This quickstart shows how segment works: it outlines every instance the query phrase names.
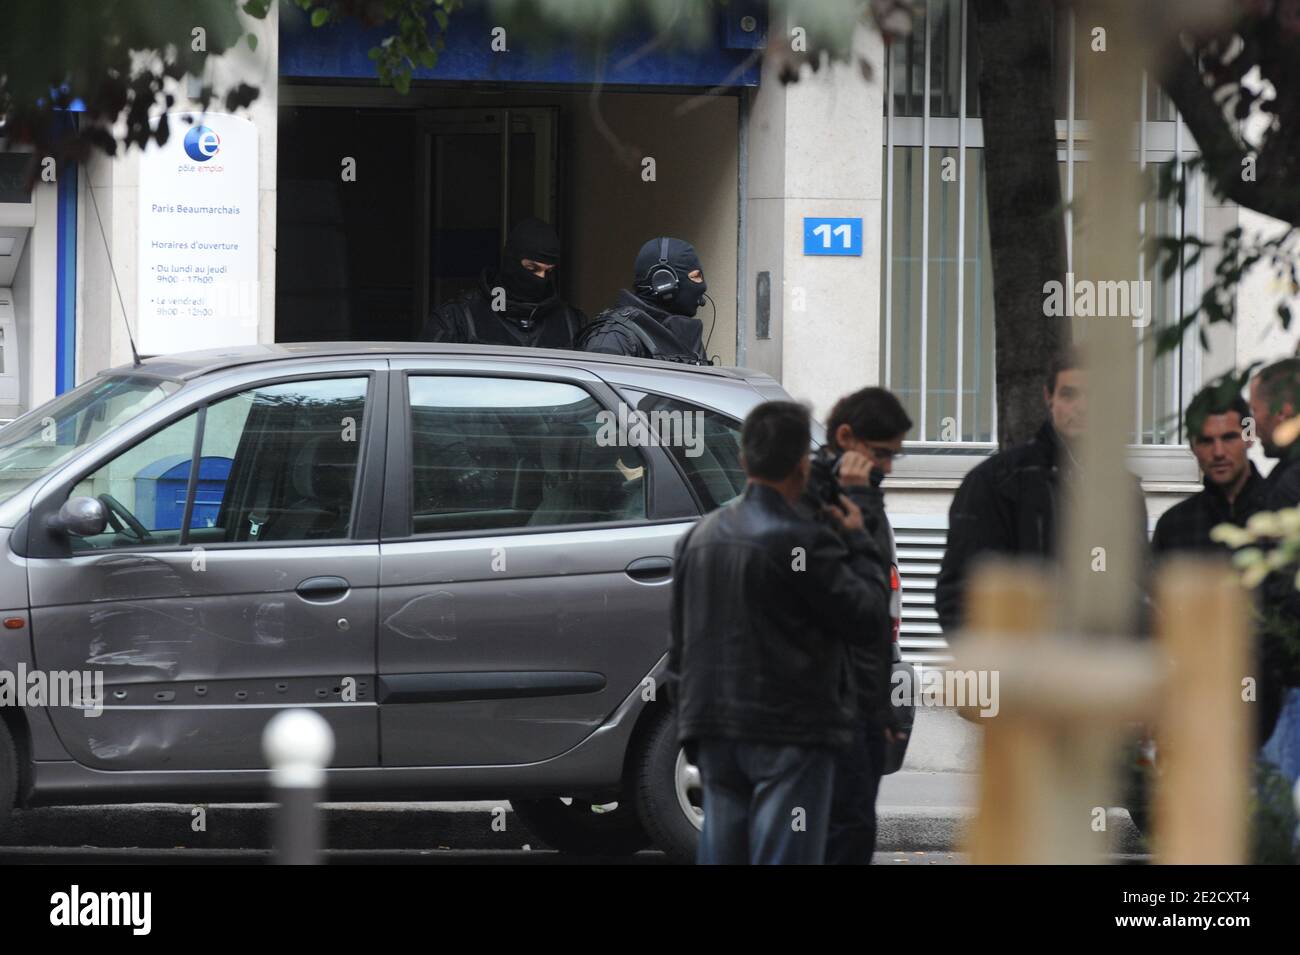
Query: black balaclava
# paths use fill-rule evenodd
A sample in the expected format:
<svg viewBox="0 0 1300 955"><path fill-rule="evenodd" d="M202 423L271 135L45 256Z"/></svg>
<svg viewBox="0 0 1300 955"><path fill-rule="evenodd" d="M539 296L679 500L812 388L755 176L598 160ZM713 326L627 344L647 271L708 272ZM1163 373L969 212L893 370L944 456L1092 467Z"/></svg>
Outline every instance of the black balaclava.
<svg viewBox="0 0 1300 955"><path fill-rule="evenodd" d="M541 303L554 294L554 285L550 277L540 278L523 268L520 260L528 259L541 263L559 265L560 239L552 226L536 218L529 218L518 223L510 232L504 247L500 268L495 279L504 289L509 300L530 303Z"/></svg>
<svg viewBox="0 0 1300 955"><path fill-rule="evenodd" d="M648 279L649 273L659 264L662 239L656 238L645 243L636 257L634 287L638 295L672 313L692 317L704 300L707 282L696 283L688 277L691 271L702 268L696 250L684 240L668 238L666 251L667 265L677 275L678 283L676 291L662 297L656 296L649 290Z"/></svg>

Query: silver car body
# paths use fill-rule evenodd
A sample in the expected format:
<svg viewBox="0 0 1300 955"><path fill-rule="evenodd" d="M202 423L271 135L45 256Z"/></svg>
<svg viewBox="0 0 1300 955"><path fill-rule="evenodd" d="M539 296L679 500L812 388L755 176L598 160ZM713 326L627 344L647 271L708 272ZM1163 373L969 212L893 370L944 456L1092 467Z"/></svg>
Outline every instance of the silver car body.
<svg viewBox="0 0 1300 955"><path fill-rule="evenodd" d="M92 718L72 707L7 709L4 715L22 754L20 805L200 799L210 801L264 798L268 784L260 733L271 716L286 707L309 707L328 719L337 741L327 785L330 799L477 798L612 792L619 786L629 745L665 659L673 545L702 509L665 448L644 448L649 502L645 518L605 523L411 535L408 374L534 379L575 385L612 412L646 394L677 398L739 422L760 400L789 398L774 380L761 373L568 352L470 346L348 342L269 345L155 358L103 373L155 376L181 383L176 392L99 438L0 504L0 617L24 620L23 627L0 630L0 669L101 671L106 689L102 715ZM212 399L276 382L331 376L364 377L369 383L350 536L347 540L213 543L196 559L194 546L141 546L72 554L59 551L47 524L80 477Z"/></svg>

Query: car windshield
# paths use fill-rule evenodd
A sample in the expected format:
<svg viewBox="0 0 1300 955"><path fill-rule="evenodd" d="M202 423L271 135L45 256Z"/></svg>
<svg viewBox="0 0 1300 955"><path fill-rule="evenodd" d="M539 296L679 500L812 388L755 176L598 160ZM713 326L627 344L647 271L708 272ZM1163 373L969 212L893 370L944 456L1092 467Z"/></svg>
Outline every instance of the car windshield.
<svg viewBox="0 0 1300 955"><path fill-rule="evenodd" d="M138 415L180 388L179 382L151 377L128 375L96 378L28 413L0 430L0 504L29 484L44 476L64 461L112 429Z"/></svg>

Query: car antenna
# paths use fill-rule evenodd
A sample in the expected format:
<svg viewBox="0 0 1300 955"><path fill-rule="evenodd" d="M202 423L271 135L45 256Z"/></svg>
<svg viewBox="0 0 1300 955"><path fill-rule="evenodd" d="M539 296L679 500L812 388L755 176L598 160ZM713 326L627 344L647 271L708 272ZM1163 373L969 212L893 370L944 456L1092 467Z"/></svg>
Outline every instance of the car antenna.
<svg viewBox="0 0 1300 955"><path fill-rule="evenodd" d="M142 363L136 347L119 285L115 267L107 240L95 197L95 188L93 183L88 182L88 190L107 257L114 286L123 315L123 319L132 353L134 367L140 367Z"/></svg>

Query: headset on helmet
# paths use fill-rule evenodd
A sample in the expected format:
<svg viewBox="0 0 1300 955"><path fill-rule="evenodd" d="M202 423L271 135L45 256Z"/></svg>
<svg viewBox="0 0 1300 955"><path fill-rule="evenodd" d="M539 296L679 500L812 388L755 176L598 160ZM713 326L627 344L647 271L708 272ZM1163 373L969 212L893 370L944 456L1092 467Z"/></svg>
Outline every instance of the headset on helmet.
<svg viewBox="0 0 1300 955"><path fill-rule="evenodd" d="M675 294L679 284L679 278L676 272L668 263L668 254L669 238L663 237L660 241L658 262L648 270L642 284L654 297L662 300Z"/></svg>

